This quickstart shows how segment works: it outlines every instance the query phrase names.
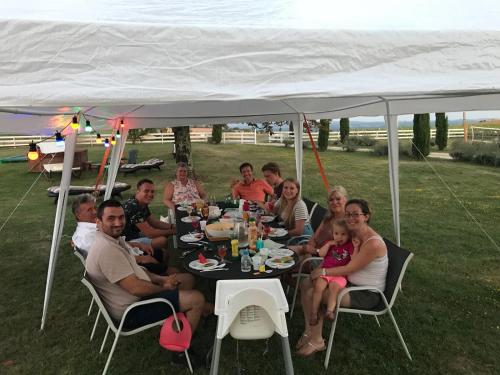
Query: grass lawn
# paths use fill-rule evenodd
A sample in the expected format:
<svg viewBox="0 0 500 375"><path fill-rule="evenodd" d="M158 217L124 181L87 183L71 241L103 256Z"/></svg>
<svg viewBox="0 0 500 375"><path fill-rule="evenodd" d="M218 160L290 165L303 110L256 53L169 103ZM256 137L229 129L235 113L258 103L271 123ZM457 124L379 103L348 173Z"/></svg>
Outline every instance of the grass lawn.
<svg viewBox="0 0 500 375"><path fill-rule="evenodd" d="M498 374L500 367L498 351L500 340L500 253L479 229L426 163L402 159L400 163L400 192L402 245L416 254L408 269L394 312L413 358L411 363L406 357L388 317L382 317L380 329L372 318L340 315L329 373L348 374ZM105 330L101 323L93 343L88 340L93 322L86 314L90 297L80 282L82 267L70 251L69 240L76 225L68 207L61 250L59 255L46 328L43 332L39 330L54 217L55 205L46 195L46 188L59 182L55 176L50 182L42 176L1 233L0 290L0 374L93 374L102 372L107 354L97 353ZM373 226L383 235L393 238L387 159L375 157L365 152L350 153L330 151L321 154L330 183L344 185L352 197L363 197L371 203L374 211ZM253 163L260 177L260 168L266 161L279 161L285 176L295 175L294 149L270 146L193 144L194 164L208 192L221 198L228 193L229 181L238 176L238 164L247 160ZM500 194L499 189L500 169L443 160L432 160L431 164L496 243L500 243ZM167 373L189 374L185 368L170 366L169 355L157 344L158 328L129 338L121 338L110 366L110 374ZM0 224L4 221L38 175L27 173L26 163L0 164ZM279 339L271 338L269 353L262 357L265 341L240 342L240 361L247 373L284 373ZM163 171L140 172L117 179L133 184L143 177L151 177L157 184L158 194L151 210L158 215L165 211L161 203L163 183L174 174L170 145L139 145L139 160L158 156L167 160ZM305 150L303 192L305 196L324 202L325 195L311 150ZM317 354L315 358L303 359L293 356L295 374L323 374L323 354ZM235 374L236 342L228 337L223 341L220 374ZM289 327L291 345L295 345L304 324L299 311ZM206 348L210 346L215 329L213 324L199 331L199 339ZM74 179L73 184L95 184L96 172L88 172L80 179ZM25 153L25 149L0 149L0 157ZM89 150L90 159L100 160L103 150L95 147ZM201 280L198 287L207 289ZM209 371L197 370L201 375Z"/></svg>

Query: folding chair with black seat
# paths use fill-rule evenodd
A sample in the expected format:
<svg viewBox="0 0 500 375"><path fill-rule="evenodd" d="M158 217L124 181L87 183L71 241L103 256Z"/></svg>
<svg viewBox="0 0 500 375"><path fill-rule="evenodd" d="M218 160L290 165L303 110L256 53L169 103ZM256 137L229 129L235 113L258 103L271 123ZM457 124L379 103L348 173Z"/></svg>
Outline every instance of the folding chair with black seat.
<svg viewBox="0 0 500 375"><path fill-rule="evenodd" d="M125 311L120 321L112 319L93 285L85 275L81 281L88 289L96 303L101 313L108 325L100 350L100 354L103 351L109 331L112 330L115 334L115 338L102 374L106 374L108 368L119 338L121 336L130 336L156 326L162 325L165 319L137 328L130 330L126 330L123 326L126 319L127 315L133 308L144 305L158 303L164 303L166 308L170 308L174 317L178 330L180 327L176 313L174 308L168 300L161 298L156 298L137 302L130 305ZM191 374L193 372L187 349L184 351Z"/></svg>
<svg viewBox="0 0 500 375"><path fill-rule="evenodd" d="M386 279L386 286L384 292L372 286L360 286L344 288L340 292L337 299L337 306L340 306L340 302L344 295L352 291L361 290L369 290L380 294L381 298L380 304L372 309L360 309L344 307L337 307L335 314L335 318L332 325L324 364L325 370L328 366L339 313L351 313L363 315L373 315L379 325L377 316L385 314L389 314L391 320L407 356L411 360L411 356L401 333L392 312L392 308L394 303L407 267L414 254L399 247L385 238L384 240L387 246L388 262L388 267Z"/></svg>

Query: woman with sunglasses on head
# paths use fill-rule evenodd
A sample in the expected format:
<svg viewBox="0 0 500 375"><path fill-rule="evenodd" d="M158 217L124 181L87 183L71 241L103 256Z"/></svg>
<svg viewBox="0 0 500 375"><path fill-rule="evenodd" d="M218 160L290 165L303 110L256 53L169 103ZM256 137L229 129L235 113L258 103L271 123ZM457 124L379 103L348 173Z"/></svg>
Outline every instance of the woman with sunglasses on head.
<svg viewBox="0 0 500 375"><path fill-rule="evenodd" d="M318 314L318 324L311 326L309 322L311 314L313 288L311 281L321 276L347 276L348 283L346 287L370 285L384 291L388 264L387 248L382 238L374 229L369 226L369 221L371 217L371 212L367 202L361 199L351 199L346 204L344 217L351 235L359 241L359 253L347 265L328 269L320 268L314 270L311 274L310 280L303 280L301 298L305 321L305 330L296 347L299 355L307 357L315 353L327 349L322 334L323 317ZM380 301L380 294L369 291L354 291L345 295L340 302L340 306L355 308L369 309L375 307ZM323 302L327 301L329 290L325 290L323 297Z"/></svg>

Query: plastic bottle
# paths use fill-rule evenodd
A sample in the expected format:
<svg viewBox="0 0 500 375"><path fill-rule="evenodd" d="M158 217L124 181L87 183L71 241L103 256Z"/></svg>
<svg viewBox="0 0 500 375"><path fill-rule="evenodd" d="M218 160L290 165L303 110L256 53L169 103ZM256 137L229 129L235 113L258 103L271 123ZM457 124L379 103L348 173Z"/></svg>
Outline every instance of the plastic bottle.
<svg viewBox="0 0 500 375"><path fill-rule="evenodd" d="M255 219L251 218L249 223L248 236L248 245L250 250L256 250L256 245L258 233L257 234L257 229L255 221Z"/></svg>
<svg viewBox="0 0 500 375"><path fill-rule="evenodd" d="M256 242L256 250L257 252L261 250L260 249L264 247L264 243L261 237L259 237Z"/></svg>
<svg viewBox="0 0 500 375"><path fill-rule="evenodd" d="M252 263L248 250L244 250L242 251L241 264L241 271L244 272L250 272L252 268Z"/></svg>

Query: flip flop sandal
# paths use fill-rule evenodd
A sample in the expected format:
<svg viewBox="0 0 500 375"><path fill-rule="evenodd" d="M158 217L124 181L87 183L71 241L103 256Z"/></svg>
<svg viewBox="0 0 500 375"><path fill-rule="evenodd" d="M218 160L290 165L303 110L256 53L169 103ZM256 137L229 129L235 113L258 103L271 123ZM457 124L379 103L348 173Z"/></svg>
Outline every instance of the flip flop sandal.
<svg viewBox="0 0 500 375"><path fill-rule="evenodd" d="M309 357L313 355L317 352L325 351L326 349L325 341L323 340L321 344L314 344L310 341L309 341L297 352L297 356L298 355L302 357Z"/></svg>
<svg viewBox="0 0 500 375"><path fill-rule="evenodd" d="M308 334L304 333L303 333L300 338L295 347L297 350L301 348L308 342L309 336Z"/></svg>

